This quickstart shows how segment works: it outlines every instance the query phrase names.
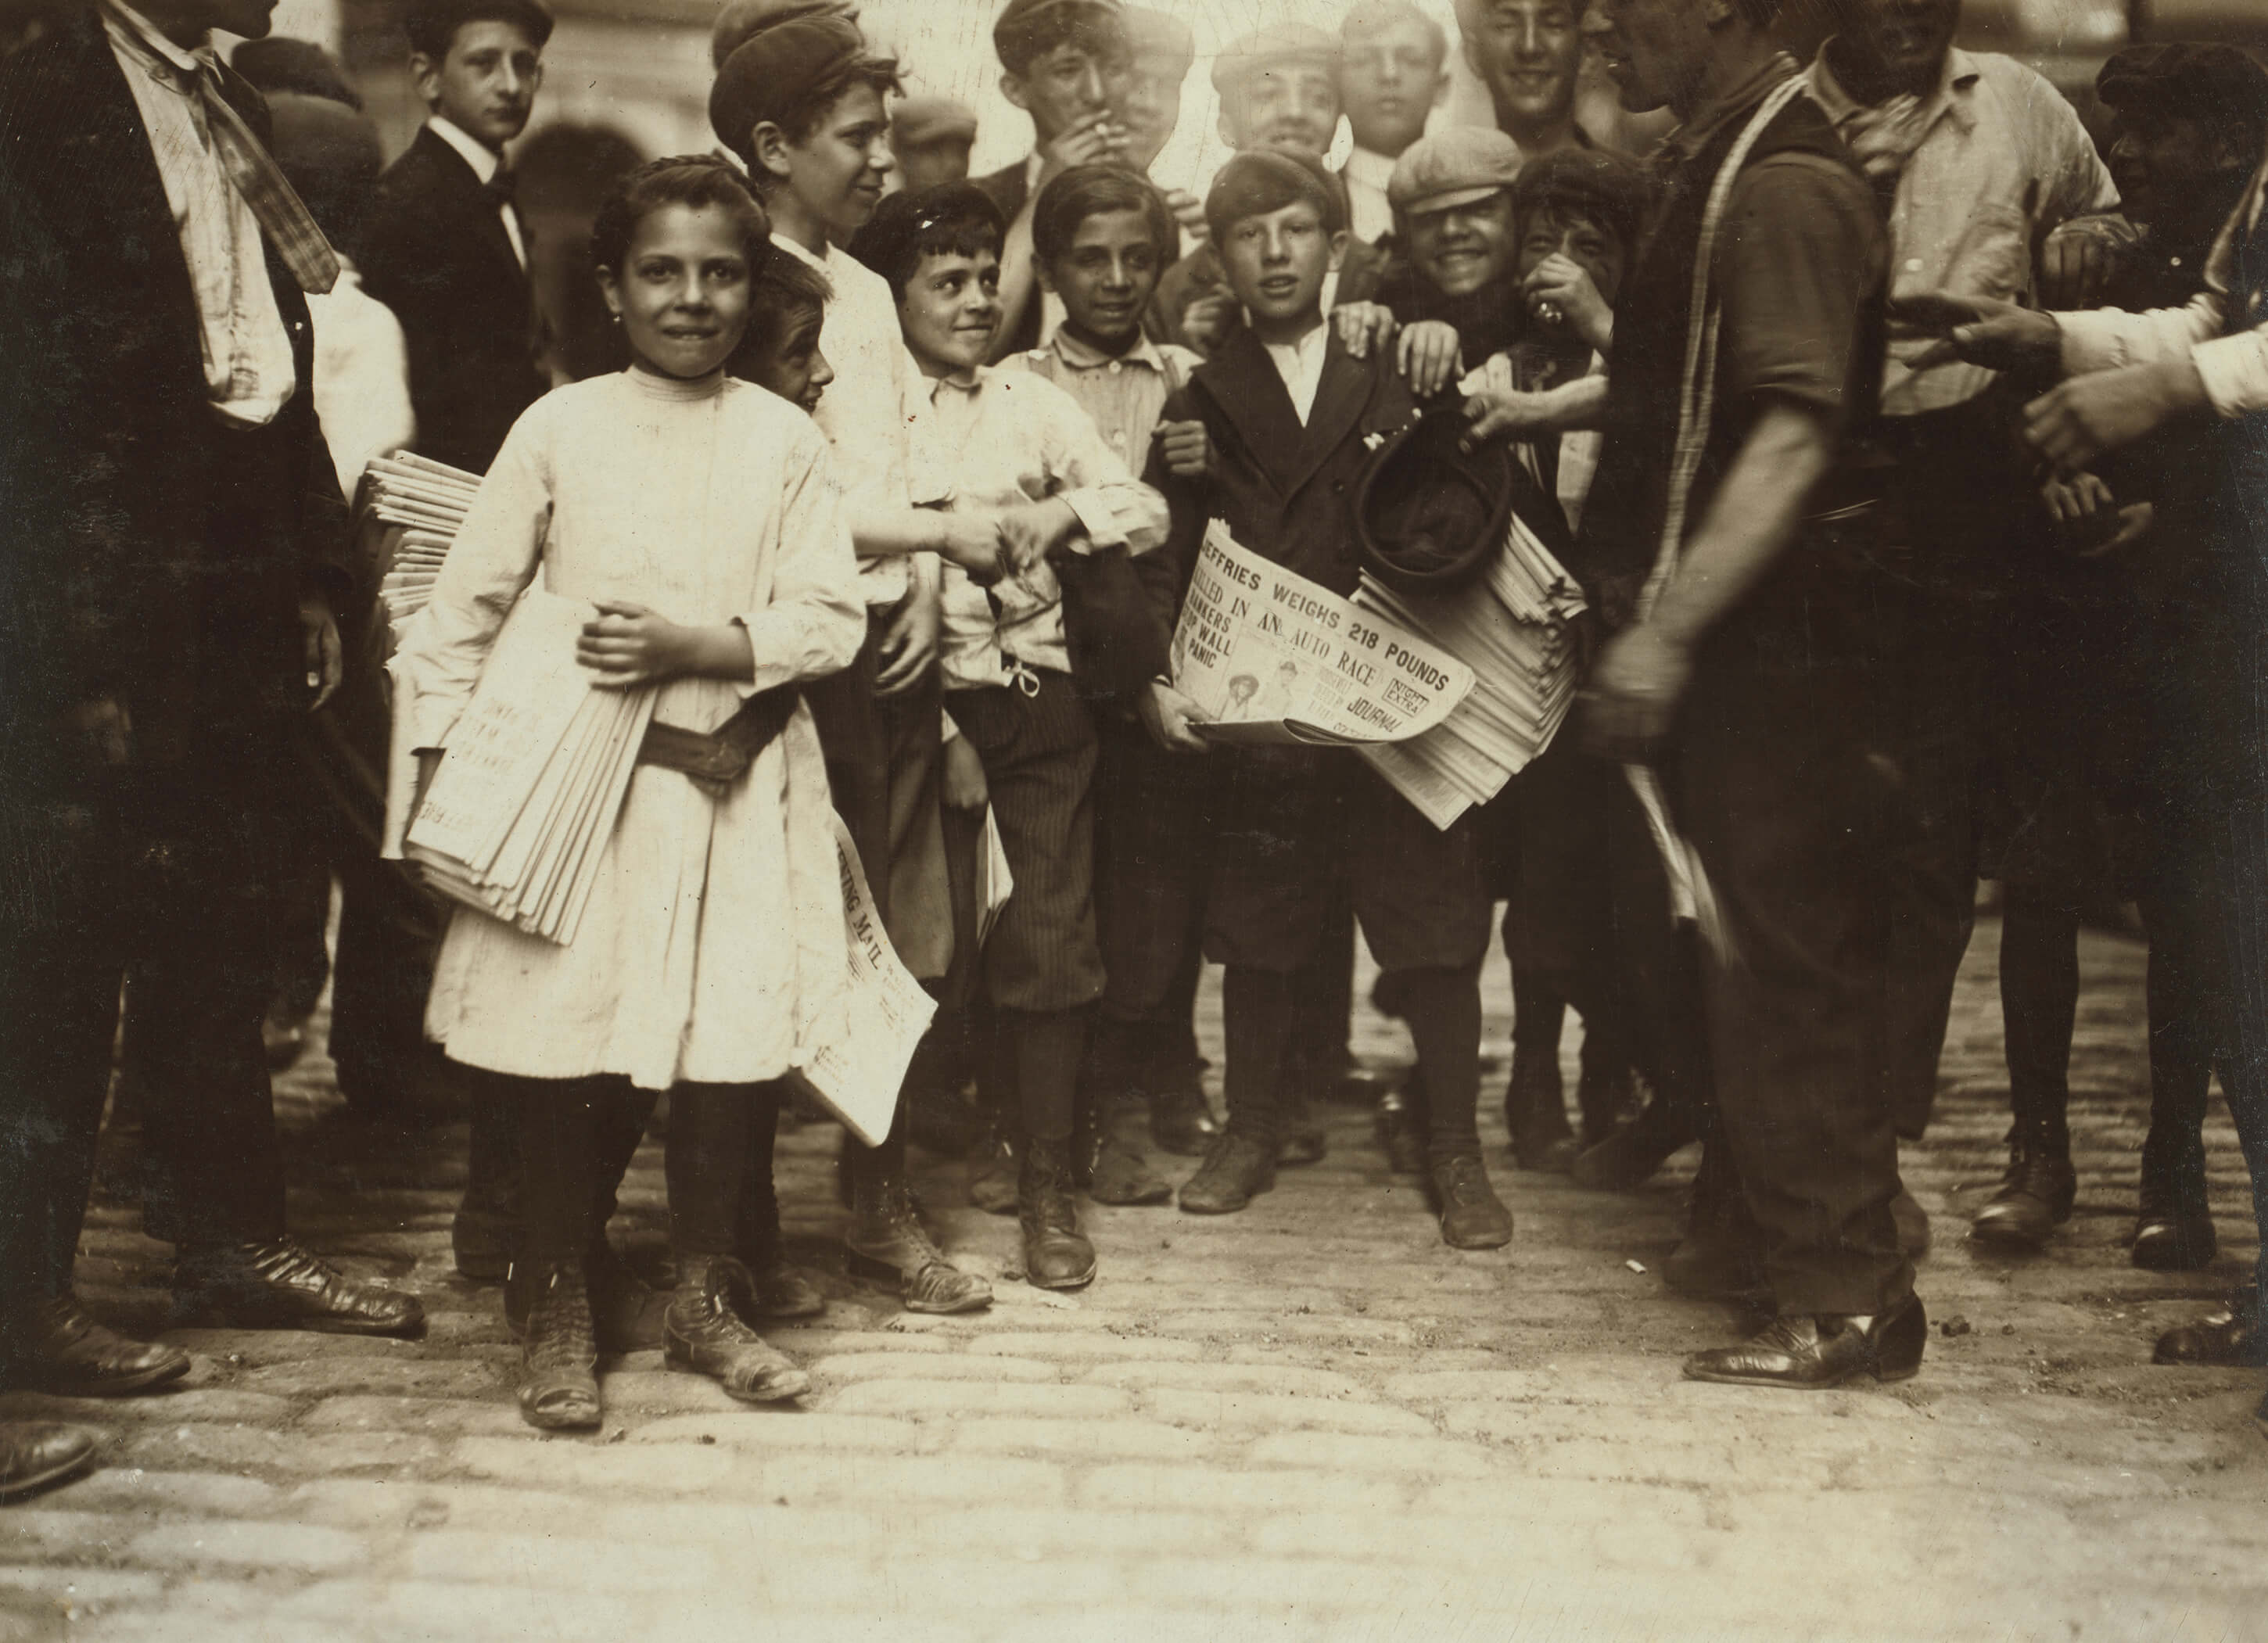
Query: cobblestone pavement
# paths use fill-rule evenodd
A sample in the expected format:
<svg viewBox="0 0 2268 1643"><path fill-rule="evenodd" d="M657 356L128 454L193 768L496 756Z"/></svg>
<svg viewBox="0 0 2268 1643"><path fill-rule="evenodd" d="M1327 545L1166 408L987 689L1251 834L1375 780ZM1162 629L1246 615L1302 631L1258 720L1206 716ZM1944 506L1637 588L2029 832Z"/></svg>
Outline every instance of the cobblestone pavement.
<svg viewBox="0 0 2268 1643"><path fill-rule="evenodd" d="M114 1434L103 1470L0 1513L0 1639L743 1638L942 1639L1047 1638L2012 1639L2268 1638L2268 1448L2248 1418L2258 1374L2150 1367L2152 1337L2238 1274L2253 1249L2232 1136L2216 1109L2213 1189L2225 1251L2211 1272L2161 1278L2124 1261L2146 1100L2138 947L2090 936L2073 1082L2081 1192L2078 1215L2043 1256L2006 1262L1971 1251L1961 1234L1998 1176L2006 1095L1988 923L1964 972L1937 1128L1909 1160L1908 1181L1937 1219L1921 1286L1934 1320L1966 1320L1904 1386L1806 1396L1681 1383L1679 1354L1734 1337L1732 1314L1666 1295L1655 1272L1675 1233L1683 1170L1624 1196L1512 1171L1491 1113L1491 1160L1520 1226L1507 1252L1447 1250L1415 1190L1389 1178L1360 1112L1332 1113L1329 1155L1236 1217L1201 1221L1169 1209L1093 1211L1102 1277L1085 1293L1051 1297L1004 1277L988 1315L923 1319L842 1273L829 1128L806 1124L781 1142L789 1230L831 1294L824 1318L773 1337L814 1371L804 1409L753 1411L642 1354L606 1373L607 1428L588 1439L539 1438L512 1407L514 1355L495 1296L454 1278L446 1236L464 1131L392 1139L341 1111L320 1054L282 1081L297 1230L316 1246L422 1293L432 1326L419 1344L284 1334L180 1332L198 1367L174 1394L97 1405L15 1395L0 1410L93 1419ZM80 1264L84 1292L106 1316L148 1330L163 1323L163 1256L129 1209L97 1207ZM921 1185L961 1263L1001 1275L1015 1249L1014 1225L965 1208L958 1164L929 1160ZM616 1227L637 1262L661 1257L662 1173L649 1145ZM1381 1063L1407 1057L1396 1028L1366 1015L1360 1046ZM1507 993L1500 966L1490 981L1491 1047L1501 1053Z"/></svg>

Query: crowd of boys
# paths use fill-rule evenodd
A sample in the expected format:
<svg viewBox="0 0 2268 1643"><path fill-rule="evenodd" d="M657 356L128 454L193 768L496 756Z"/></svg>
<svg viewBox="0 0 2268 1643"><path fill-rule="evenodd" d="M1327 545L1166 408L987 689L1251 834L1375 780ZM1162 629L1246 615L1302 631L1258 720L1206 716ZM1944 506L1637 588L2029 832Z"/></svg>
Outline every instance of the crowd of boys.
<svg viewBox="0 0 2268 1643"><path fill-rule="evenodd" d="M908 96L843 0L731 0L717 22L710 115L773 230L754 323L733 371L802 407L826 436L869 612L858 659L811 693L836 806L937 1026L879 1146L844 1143L853 1264L934 1313L991 1299L940 1252L909 1190L908 1130L974 1092L971 1198L1018 1214L1025 1277L1046 1287L1094 1281L1077 1198L1231 1214L1321 1155L1311 1106L1344 1072L1353 928L1416 1066L1378 1101L1389 1166L1423 1181L1446 1241L1506 1246L1513 1219L1489 1178L1478 1125L1482 969L1496 909L1514 976L1515 1047L1505 1095L1514 1161L1625 1187L1702 1146L1688 1232L1666 1279L1688 1293L1760 1301L1771 1322L1683 1366L1699 1379L1794 1388L1919 1367L1926 1323L1913 1277L1930 1235L1897 1168L1927 1119L1980 867L2002 880L2012 1163L1974 1235L2033 1249L2073 1212L2066 1103L2081 917L2137 899L2149 939L2153 1091L2133 1260L2196 1269L2213 1258L2200 1126L2217 1073L2268 1217L2268 72L2235 49L2136 47L2098 81L2116 143L2012 59L1956 48L1958 0L1850 0L1808 65L1775 33L1778 0L1460 0L1454 44L1402 0L1359 0L1336 31L1274 24L1223 48L1210 70L1231 152L1201 200L1152 181L1197 55L1189 29L1121 0L1010 0L993 30L1006 99L1030 116L1028 154L968 176L976 122L950 99ZM289 53L254 56L279 114L210 55L212 28L263 33L264 0L111 1L0 70L11 601L7 1121L0 1152L0 1371L9 1383L94 1396L159 1386L186 1355L128 1340L72 1298L72 1255L103 1104L114 1004L128 976L127 1069L138 1066L151 1227L180 1243L183 1312L247 1326L415 1331L412 1299L345 1278L283 1230L259 1029L277 971L263 850L327 853L345 885L333 1046L351 1096L446 1077L415 1028L437 913L365 844L382 801L371 569L347 554L327 449L294 385L324 392L342 269L384 307L413 450L475 471L551 384L506 152L534 103L551 22L533 0L455 0L410 18L411 65L431 115L412 145L349 210L343 80ZM1590 605L1579 709L1499 798L1440 827L1348 752L1210 740L1170 640L1214 525L1335 595L1392 556L1393 522L1357 505L1387 446L1496 486ZM116 230L162 251L180 311L73 328L115 273L75 280L48 152L88 122L136 144L144 215ZM473 1154L454 1252L463 1274L504 1276L519 1219L512 1118L470 1079ZM767 1169L740 1210L760 1316L807 1315L821 1303L784 1257ZM2158 1345L2161 1361L2268 1364L2258 1282ZM1603 147L1575 116L1587 44L1628 113L1677 122L1646 164ZM83 1466L92 1440L75 1428L0 1425L0 1492ZM1203 1089L1193 1008L1204 964L1223 966L1223 1112ZM261 756L309 758L330 820L287 834ZM92 411L125 369L163 377L122 437ZM1017 885L979 939L984 818ZM68 468L164 497L151 519L106 509ZM1177 1191L1121 1122L1203 1160ZM1572 1124L1557 1046L1570 1007L1585 1024ZM613 1333L638 1345L653 1327L632 1278Z"/></svg>

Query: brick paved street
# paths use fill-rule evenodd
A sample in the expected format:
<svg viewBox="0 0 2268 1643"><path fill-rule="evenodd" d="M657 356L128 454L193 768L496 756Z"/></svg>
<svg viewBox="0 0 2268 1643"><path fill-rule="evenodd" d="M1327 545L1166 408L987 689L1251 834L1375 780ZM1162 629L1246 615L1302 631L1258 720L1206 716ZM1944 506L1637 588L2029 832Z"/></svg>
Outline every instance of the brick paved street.
<svg viewBox="0 0 2268 1643"><path fill-rule="evenodd" d="M1967 1320L1905 1386L1808 1396L1681 1383L1678 1354L1734 1337L1730 1313L1667 1296L1655 1272L1675 1234L1683 1168L1631 1196L1599 1196L1503 1166L1501 1114L1484 1117L1492 1166L1520 1223L1511 1250L1474 1255L1444 1249L1416 1190L1389 1178L1360 1112L1332 1113L1329 1156L1235 1218L1203 1221L1167 1209L1093 1212L1103 1276L1087 1293L1054 1297L1004 1278L989 1315L922 1319L841 1271L829 1127L803 1126L780 1146L791 1231L832 1297L824 1318L773 1337L814 1370L804 1409L753 1411L642 1354L606 1374L607 1428L587 1440L537 1437L510 1401L515 1356L495 1298L453 1278L446 1234L464 1131L392 1139L346 1116L315 1054L283 1082L298 1232L352 1268L414 1287L432 1317L423 1343L204 1331L174 1335L200 1355L183 1390L114 1404L8 1396L0 1412L70 1414L109 1427L107 1464L85 1481L0 1512L0 1639L320 1639L1251 1638L1259 1639L2268 1639L2268 1448L2248 1418L2259 1374L2151 1367L2150 1342L2252 1258L2240 1165L2216 1104L2213 1188L2225 1251L2210 1273L2157 1277L2124 1260L2146 1104L2138 947L2090 936L2073 1090L2082 1195L2077 1217L2046 1256L2016 1263L1972 1254L1961 1234L1998 1175L2006 1097L1989 923L1965 970L1937 1127L1907 1178L1937 1220L1921 1286L1934 1320ZM145 1330L162 1323L161 1256L129 1209L96 1207L80 1266L83 1292L106 1316ZM960 1262L998 1276L1015 1250L1014 1223L966 1209L957 1162L925 1160L921 1185ZM660 1160L648 1146L616 1230L642 1264L662 1256ZM1403 1060L1398 1029L1367 1018L1366 1053ZM1491 1046L1502 1050L1507 994L1500 964L1491 978Z"/></svg>

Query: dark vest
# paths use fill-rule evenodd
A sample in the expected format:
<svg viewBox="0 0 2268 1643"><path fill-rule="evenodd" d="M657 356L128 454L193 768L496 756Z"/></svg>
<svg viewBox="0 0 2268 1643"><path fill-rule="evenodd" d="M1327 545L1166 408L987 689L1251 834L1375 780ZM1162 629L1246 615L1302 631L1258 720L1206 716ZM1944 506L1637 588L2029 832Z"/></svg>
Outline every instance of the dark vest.
<svg viewBox="0 0 2268 1643"><path fill-rule="evenodd" d="M1627 591L1653 568L1665 520L1690 325L1690 283L1710 189L1751 114L1748 109L1727 120L1719 132L1671 176L1646 247L1617 297L1613 364L1601 463L1590 490L1572 571L1595 593L1610 582ZM1798 96L1776 115L1751 147L1742 169L1786 152L1815 155L1848 166L1850 157L1824 113L1807 96ZM1708 441L1686 508L1688 531L1705 516L1711 497L1749 432L1753 407L1741 405L1719 379ZM1884 339L1884 290L1869 291L1844 402L1851 409L1845 446L1858 444L1876 413ZM1830 473L1822 488L1847 482Z"/></svg>

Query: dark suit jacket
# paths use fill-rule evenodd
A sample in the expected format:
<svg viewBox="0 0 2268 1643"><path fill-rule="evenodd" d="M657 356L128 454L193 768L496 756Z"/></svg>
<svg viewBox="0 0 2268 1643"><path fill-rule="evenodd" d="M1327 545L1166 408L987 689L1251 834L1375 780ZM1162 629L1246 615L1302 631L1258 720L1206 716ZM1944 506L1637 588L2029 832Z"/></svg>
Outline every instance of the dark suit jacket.
<svg viewBox="0 0 2268 1643"><path fill-rule="evenodd" d="M366 290L394 310L403 326L408 345L417 453L473 472L485 472L515 420L550 384L539 361L543 337L529 278L515 257L495 204L463 158L430 129L423 129L382 176L364 232L361 268Z"/></svg>
<svg viewBox="0 0 2268 1643"><path fill-rule="evenodd" d="M1209 241L1179 260L1161 276L1145 322L1145 330L1153 340L1196 349L1184 327L1186 311L1197 298L1226 285L1226 276L1216 249ZM1388 254L1368 242L1350 239L1332 299L1333 306L1374 299L1388 265Z"/></svg>
<svg viewBox="0 0 2268 1643"><path fill-rule="evenodd" d="M36 746L50 747L56 716L100 696L121 699L135 720L138 756L191 755L211 712L304 701L297 601L313 586L348 607L345 510L313 409L311 329L303 294L270 248L267 269L292 348L298 388L271 426L255 437L223 430L209 402L195 295L147 131L92 7L0 67L0 741L14 770ZM215 472L243 472L253 447L279 480L258 498L216 495ZM251 87L224 69L224 92L264 142L266 107Z"/></svg>

